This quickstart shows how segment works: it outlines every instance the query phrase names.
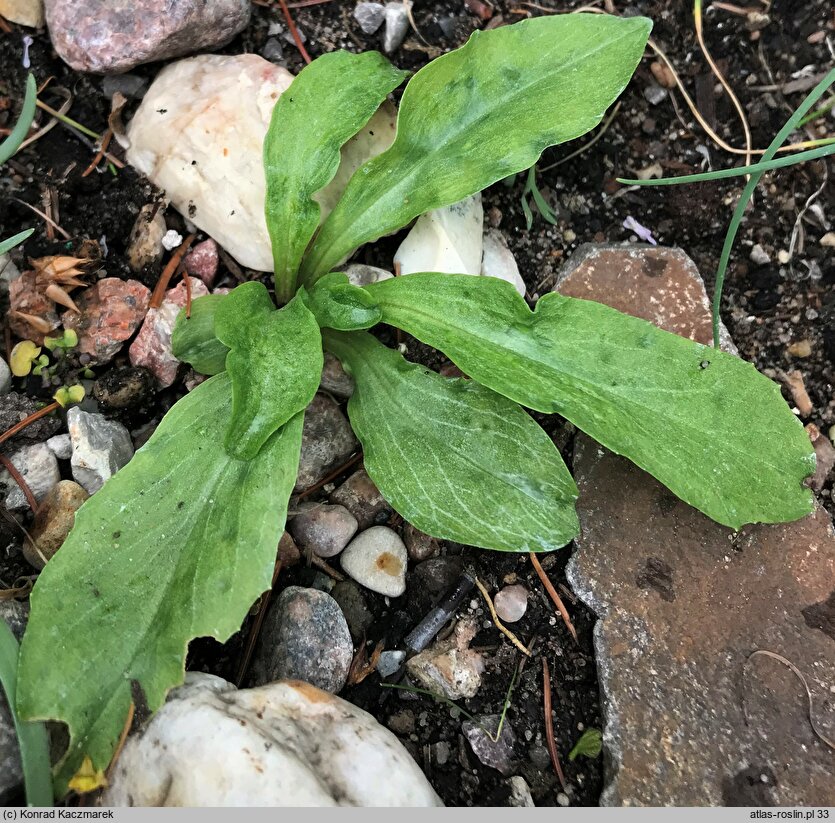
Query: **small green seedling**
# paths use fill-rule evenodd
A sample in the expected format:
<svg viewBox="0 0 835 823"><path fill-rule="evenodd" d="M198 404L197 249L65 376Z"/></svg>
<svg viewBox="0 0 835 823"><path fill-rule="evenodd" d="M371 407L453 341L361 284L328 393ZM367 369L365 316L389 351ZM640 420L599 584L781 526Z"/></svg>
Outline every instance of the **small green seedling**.
<svg viewBox="0 0 835 823"><path fill-rule="evenodd" d="M41 354L42 349L32 341L28 340L24 340L17 343L13 348L10 355L9 363L12 374L17 377L23 377L29 375L39 362L39 357L46 357Z"/></svg>
<svg viewBox="0 0 835 823"><path fill-rule="evenodd" d="M53 399L61 406L65 408L71 405L81 403L85 395L85 390L83 386L79 384L75 384L71 386L59 388L54 394Z"/></svg>
<svg viewBox="0 0 835 823"><path fill-rule="evenodd" d="M408 521L433 536L491 550L548 552L568 544L578 533L575 483L553 441L524 409L559 414L604 446L631 459L688 503L726 526L796 520L811 512L814 498L801 482L815 469L810 440L773 383L743 361L597 303L548 293L531 309L508 282L485 277L420 272L359 288L335 271L361 246L403 228L421 214L456 202L535 165L543 150L593 130L625 87L643 53L651 26L647 19L580 14L541 18L474 34L465 46L428 64L411 78L402 95L394 144L359 168L326 220L313 196L336 175L341 149L406 77L378 53L328 53L307 66L278 100L264 145L267 225L273 248L277 308L264 285L247 281L226 296L196 299L190 319L179 316L173 339L176 355L210 378L176 404L136 456L78 511L70 537L42 572L32 594L30 623L23 642L18 707L23 717L61 720L72 737L56 779L60 794L88 756L94 769L106 769L132 702L138 699L154 711L183 679L186 644L199 635L224 640L237 630L255 599L271 585L276 550L297 476L305 411L319 386L324 349L339 358L356 381L347 414L363 448L364 466L388 502ZM471 379L449 379L409 361L367 331L382 322L444 352Z"/></svg>
<svg viewBox="0 0 835 823"><path fill-rule="evenodd" d="M573 762L578 756L582 756L593 759L599 756L602 750L602 733L597 729L592 728L584 731L568 755L568 759Z"/></svg>
<svg viewBox="0 0 835 823"><path fill-rule="evenodd" d="M68 329L63 332L61 336L55 337L48 336L44 338L44 346L50 351L54 351L57 349L62 349L66 350L74 347L78 345L78 336L75 330Z"/></svg>

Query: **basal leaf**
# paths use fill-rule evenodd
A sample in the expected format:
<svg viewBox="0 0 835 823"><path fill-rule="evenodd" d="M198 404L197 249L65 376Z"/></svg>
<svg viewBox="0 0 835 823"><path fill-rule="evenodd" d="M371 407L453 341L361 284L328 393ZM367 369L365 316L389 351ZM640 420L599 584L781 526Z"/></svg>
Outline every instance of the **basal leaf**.
<svg viewBox="0 0 835 823"><path fill-rule="evenodd" d="M225 440L226 449L233 457L252 459L272 434L311 402L318 387L323 366L322 344L318 324L299 295L277 311L263 283L249 282L236 287L218 307L215 314L215 333L221 342L230 347L225 366L233 384L233 412Z"/></svg>
<svg viewBox="0 0 835 823"><path fill-rule="evenodd" d="M377 51L357 55L344 51L335 51L322 56L302 70L276 104L264 145L264 163L267 183L266 218L273 249L276 290L283 302L289 300L295 292L296 277L301 259L319 223L320 207L311 196L327 185L337 172L341 147L370 119L389 93L403 81L407 73L396 69Z"/></svg>
<svg viewBox="0 0 835 823"><path fill-rule="evenodd" d="M320 327L346 331L368 329L380 322L382 314L375 301L368 292L351 284L345 274L335 272L322 277L306 295L305 301Z"/></svg>
<svg viewBox="0 0 835 823"><path fill-rule="evenodd" d="M43 723L21 721L16 710L16 691L19 651L17 639L5 621L0 618L0 686L5 695L17 736L21 763L25 786L27 806L51 806L53 802L49 742L46 729ZM9 756L4 750L4 761Z"/></svg>
<svg viewBox="0 0 835 823"><path fill-rule="evenodd" d="M27 77L25 96L19 117L8 136L0 144L0 165L4 164L7 160L15 154L25 139L28 133L35 115L37 100L37 84L34 76L30 73Z"/></svg>
<svg viewBox="0 0 835 823"><path fill-rule="evenodd" d="M34 229L28 229L14 235L11 237L4 240L0 241L0 255L3 255L23 242L34 233Z"/></svg>
<svg viewBox="0 0 835 823"><path fill-rule="evenodd" d="M529 408L562 415L609 449L623 455L660 480L680 498L722 524L738 529L744 523L792 521L812 511L812 495L801 483L814 469L814 455L807 435L782 398L778 386L741 359L669 333L599 303L548 293L532 312L510 284L493 278L424 273L377 283L366 288L382 310L384 320L443 352L473 379Z"/></svg>
<svg viewBox="0 0 835 823"><path fill-rule="evenodd" d="M470 380L446 378L408 361L365 332L342 333L324 332L326 347L340 358L355 378L356 389L347 407L351 423L363 446L365 467L387 501L408 521L429 535L485 548L512 551L541 551L557 549L569 542L579 531L574 505L578 491L555 445L533 419L515 403Z"/></svg>
<svg viewBox="0 0 835 823"><path fill-rule="evenodd" d="M207 295L194 299L191 304L191 315L188 319L184 310L178 315L172 335L172 352L177 359L189 363L199 374L214 375L224 371L229 348L219 341L215 333L214 326L215 312L227 295Z"/></svg>
<svg viewBox="0 0 835 823"><path fill-rule="evenodd" d="M276 552L298 466L303 414L299 414L273 435L254 459L246 461L231 459L222 445L232 406L230 377L222 373L200 385L171 409L146 445L77 512L72 533L41 574L31 597L32 612L22 645L17 709L24 718L60 720L68 725L72 739L55 784L60 795L87 755L96 769L107 768L131 702L157 710L169 689L183 681L186 646L193 637L210 636L222 641L238 629L252 602L270 585Z"/></svg>
<svg viewBox="0 0 835 823"><path fill-rule="evenodd" d="M302 282L309 285L362 245L395 230L429 210L454 203L511 174L531 167L545 148L578 137L597 125L629 80L643 52L651 26L650 20L590 14L570 14L528 20L489 31L476 31L465 46L436 59L418 72L407 85L400 106L396 139L392 147L359 169L322 227L302 266Z"/></svg>

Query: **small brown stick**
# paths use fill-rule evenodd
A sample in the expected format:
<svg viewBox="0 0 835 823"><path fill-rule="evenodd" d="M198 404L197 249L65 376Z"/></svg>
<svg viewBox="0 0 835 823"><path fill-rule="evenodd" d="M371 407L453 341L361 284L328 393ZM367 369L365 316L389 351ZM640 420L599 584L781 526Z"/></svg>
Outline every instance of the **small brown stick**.
<svg viewBox="0 0 835 823"><path fill-rule="evenodd" d="M292 2L287 4L289 8L301 8L324 4L334 1L332 0L299 0L299 2Z"/></svg>
<svg viewBox="0 0 835 823"><path fill-rule="evenodd" d="M36 499L30 488L23 477L18 471L11 461L4 455L0 453L0 465L2 465L21 489L33 513L37 510L38 504Z"/></svg>
<svg viewBox="0 0 835 823"><path fill-rule="evenodd" d="M18 198L14 197L12 199L28 208L52 226L62 234L66 240L71 240L71 235L53 220L49 216L32 205Z"/></svg>
<svg viewBox="0 0 835 823"><path fill-rule="evenodd" d="M315 554L311 554L310 558L310 564L316 567L338 582L345 582L345 577L334 569L326 562L321 558Z"/></svg>
<svg viewBox="0 0 835 823"><path fill-rule="evenodd" d="M103 158L110 142L113 136L113 130L109 127L102 137L99 144L99 150L85 171L80 175L83 177L88 177L99 164Z"/></svg>
<svg viewBox="0 0 835 823"><path fill-rule="evenodd" d="M805 690L808 702L808 718L810 726L813 732L818 739L831 749L835 751L835 742L826 736L817 726L814 717L813 709L814 707L812 693L804 676L796 665L783 656L768 650L757 649L749 655L743 667L743 678L745 673L745 667L756 655L764 655L779 662L789 668L802 684ZM748 723L747 705L743 704L745 719L747 725Z"/></svg>
<svg viewBox="0 0 835 823"><path fill-rule="evenodd" d="M12 34L13 30L9 23L8 23L4 17L0 16L0 30L7 34Z"/></svg>
<svg viewBox="0 0 835 823"><path fill-rule="evenodd" d="M363 453L359 452L348 460L347 462L329 474L322 480L310 487L304 490L295 498L299 500L317 491L323 487L329 482L340 475L349 468L354 465L362 459Z"/></svg>
<svg viewBox="0 0 835 823"><path fill-rule="evenodd" d="M155 287L150 300L149 308L159 308L163 301L169 283L175 274L182 259L197 235L191 233L175 251L165 267Z"/></svg>
<svg viewBox="0 0 835 823"><path fill-rule="evenodd" d="M543 695L545 726L547 744L553 767L563 789L566 790L566 780L559 759L554 736L552 716L550 672L547 660L543 655L542 661L543 665Z"/></svg>
<svg viewBox="0 0 835 823"><path fill-rule="evenodd" d="M135 713L135 703L131 701L124 725L122 730L115 750L105 774L105 778L109 781L118 760L121 754L132 726Z"/></svg>
<svg viewBox="0 0 835 823"><path fill-rule="evenodd" d="M493 603L486 589L479 579L476 576L475 583L481 593L487 604L496 627L511 641L516 648L522 652L525 656L530 657L530 652L524 644L502 623L497 614Z"/></svg>
<svg viewBox="0 0 835 823"><path fill-rule="evenodd" d="M278 579L282 566L280 556L276 561L270 589L263 594L260 600L258 613L251 629L236 678L236 685L240 687L247 672L253 652L265 618L266 613L272 594L273 589Z"/></svg>
<svg viewBox="0 0 835 823"><path fill-rule="evenodd" d="M534 552L529 552L530 558L539 578L558 610L567 628L574 639L577 643L577 633L566 608L563 602L540 563Z"/></svg>
<svg viewBox="0 0 835 823"><path fill-rule="evenodd" d="M32 423L52 412L60 408L60 404L56 401L33 413L0 435L0 445L18 433Z"/></svg>
<svg viewBox="0 0 835 823"><path fill-rule="evenodd" d="M280 5L289 29L297 47L306 64L310 64L312 61L302 41L299 33L296 27L289 9L285 0L279 0Z"/></svg>

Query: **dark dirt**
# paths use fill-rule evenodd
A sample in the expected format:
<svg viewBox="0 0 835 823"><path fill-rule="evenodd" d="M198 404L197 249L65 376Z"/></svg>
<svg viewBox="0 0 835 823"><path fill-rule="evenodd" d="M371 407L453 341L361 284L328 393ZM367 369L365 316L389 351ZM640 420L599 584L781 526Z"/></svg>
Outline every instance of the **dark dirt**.
<svg viewBox="0 0 835 823"><path fill-rule="evenodd" d="M714 169L740 162L714 145L695 124L676 91L652 105L645 95L655 83L648 58L642 62L610 127L590 150L537 177L540 189L558 217L553 227L537 215L528 231L520 203L525 176L493 186L484 195L485 210L509 240L532 298L549 291L564 260L582 243L629 240L623 221L629 215L651 230L659 243L681 246L694 258L710 287L727 223L741 185L735 181L682 188L630 191L614 181L659 163L666 176L703 170L706 158ZM835 422L835 259L818 241L824 231L811 208L802 223L807 241L788 264L778 262L778 252L788 250L792 231L805 202L828 179L824 161L771 174L742 226L729 272L722 314L743 356L762 369L800 370L815 409L808 421L827 432ZM443 549L449 565L460 555L493 592L506 580L519 580L531 590L528 614L514 629L525 642L537 638L534 658L525 665L507 716L517 740L515 755L538 805L555 805L559 788L545 748L541 654L551 665L555 731L572 805L596 805L602 784L602 759L568 762L567 754L585 727L602 727L592 646L593 616L579 604L568 603L580 637L576 645L549 603L527 557L477 551L447 543ZM124 251L139 207L155 199L154 189L130 169L81 176L93 156L89 147L60 125L12 160L0 176L0 238L37 225L25 251L31 257L77 250L83 240L95 240L107 253L99 276L129 277ZM829 0L774 0L770 24L753 34L741 16L709 9L705 24L707 43L746 108L755 147L764 148L803 96L783 89L799 73L818 75L832 65L831 47L815 33L824 31L832 41L834 22ZM448 805L502 805L510 794L506 778L479 763L461 734L461 718L447 705L380 688L377 675L343 694L397 731ZM709 121L732 145L742 145L741 129L728 99L719 92L695 40L690 2L641 0L629 4L627 13L644 13L655 21L654 38L669 56ZM414 18L422 38L412 32L392 58L400 67L417 69L430 58L462 44L483 21L459 0L415 3ZM474 614L482 627L473 645L484 649L489 664L477 697L460 703L473 714L498 714L519 656L493 626L476 591L460 612ZM355 3L335 1L293 12L312 57L339 47L360 50L381 47L381 35L364 36L351 15ZM58 60L42 32L29 50L38 80L51 76L75 95L69 116L97 131L105 130L109 105L100 78L72 72ZM385 638L390 649L420 620L430 603L408 591L388 606L381 596L365 594L374 619L367 642ZM297 51L281 34L269 35L270 24L283 21L278 8L255 6L252 25L223 52L260 52L281 43L284 64L296 72L304 65ZM18 109L25 77L20 30L0 36L0 127ZM146 433L184 390L181 383L149 400L140 377L132 376L138 399L128 409L113 402L105 412ZM233 678L247 627L226 645L199 640L192 647L191 665ZM18 201L43 208L44 193L51 190L58 203L59 222L74 240L47 239L42 221ZM19 534L0 558L0 587L6 588L33 574L19 555ZM127 365L127 349L97 376L100 394L119 397L119 371ZM538 12L529 4L499 1L492 17L509 23ZM388 266L399 238L390 238L358 254L366 262ZM570 459L571 439L557 419L536 415ZM434 353L407 339L408 356L438 369L445 364ZM301 566L282 576L282 584L321 582L321 574ZM553 582L560 582L570 549L543 560ZM547 150L539 168L561 160L583 143ZM814 201L826 214L833 214L833 191L830 185ZM31 379L21 388L34 398L46 399L52 392ZM758 266L748 258L754 242L762 245L771 261ZM811 355L799 359L788 353L789 344L809 340ZM810 138L834 130L832 113L809 131ZM159 66L143 66L132 73L150 81ZM833 511L831 480L820 499ZM449 744L449 758L440 766L438 743ZM169 209L169 226L182 230L181 219ZM141 277L151 287L161 267ZM1 519L0 538L15 532ZM560 9L576 8L579 2L553 3ZM47 89L42 98L51 103L61 102Z"/></svg>

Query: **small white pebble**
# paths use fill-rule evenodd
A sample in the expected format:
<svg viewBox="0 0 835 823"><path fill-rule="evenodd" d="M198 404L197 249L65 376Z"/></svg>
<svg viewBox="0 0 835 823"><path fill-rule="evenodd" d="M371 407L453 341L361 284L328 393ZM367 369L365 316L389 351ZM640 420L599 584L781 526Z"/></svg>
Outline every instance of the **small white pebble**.
<svg viewBox="0 0 835 823"><path fill-rule="evenodd" d="M777 255L779 263L782 265L788 264L791 258L790 253L786 250L780 250Z"/></svg>
<svg viewBox="0 0 835 823"><path fill-rule="evenodd" d="M183 237L177 231L172 229L167 231L163 237L161 243L163 247L166 251L170 251L180 246L183 241Z"/></svg>
<svg viewBox="0 0 835 823"><path fill-rule="evenodd" d="M557 801L558 805L562 807L567 807L570 803L570 799L565 793L561 792L557 794Z"/></svg>
<svg viewBox="0 0 835 823"><path fill-rule="evenodd" d="M521 585L516 584L503 587L496 595L494 599L494 604L499 618L503 621L513 623L521 619L525 614L527 607L527 590Z"/></svg>

